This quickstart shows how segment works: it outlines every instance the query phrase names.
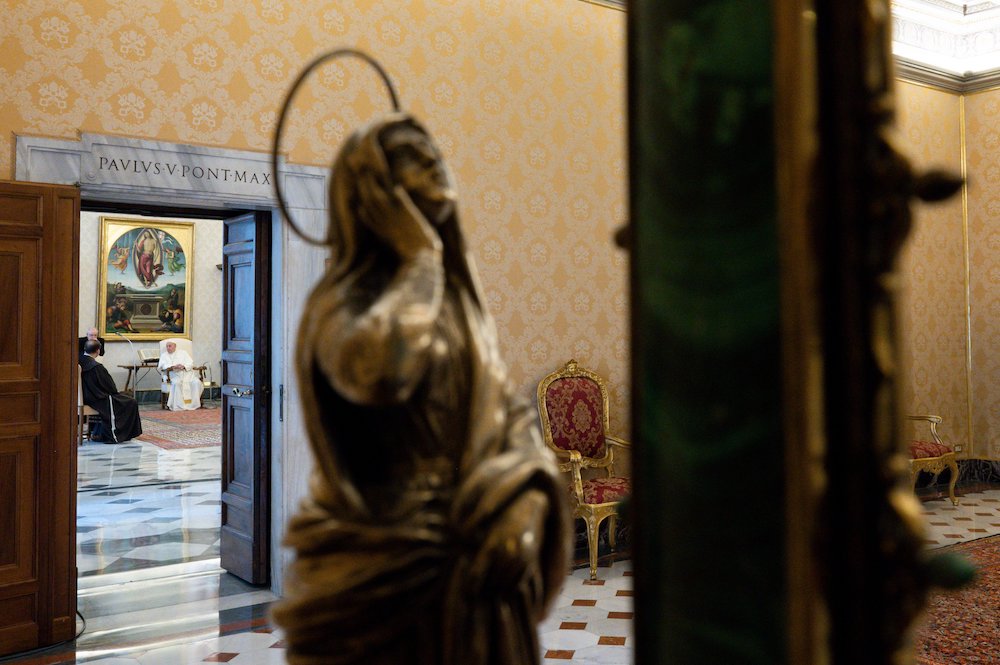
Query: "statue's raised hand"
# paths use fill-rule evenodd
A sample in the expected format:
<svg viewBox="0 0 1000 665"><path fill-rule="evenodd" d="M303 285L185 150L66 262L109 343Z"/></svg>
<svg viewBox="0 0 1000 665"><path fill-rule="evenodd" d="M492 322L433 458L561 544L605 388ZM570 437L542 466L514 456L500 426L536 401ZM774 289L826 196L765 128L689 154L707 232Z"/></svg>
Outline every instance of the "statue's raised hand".
<svg viewBox="0 0 1000 665"><path fill-rule="evenodd" d="M430 251L440 255L442 248L442 243L438 234L415 204L407 191L401 186L378 183L372 173L360 178L358 186L362 198L366 203L369 214L368 227L404 260L411 260L423 251Z"/></svg>

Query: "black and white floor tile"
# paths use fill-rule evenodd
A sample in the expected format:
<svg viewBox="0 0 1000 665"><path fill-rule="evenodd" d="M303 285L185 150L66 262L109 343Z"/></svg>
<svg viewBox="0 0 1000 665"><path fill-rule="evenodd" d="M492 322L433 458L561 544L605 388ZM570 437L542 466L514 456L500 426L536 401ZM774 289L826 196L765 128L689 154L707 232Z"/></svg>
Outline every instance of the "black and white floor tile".
<svg viewBox="0 0 1000 665"><path fill-rule="evenodd" d="M77 541L77 563L80 578L219 558L221 456L219 447L167 450L139 440L117 445L91 443L78 448Z"/></svg>
<svg viewBox="0 0 1000 665"><path fill-rule="evenodd" d="M78 448L78 491L96 490L157 484L219 479L221 471L221 449L217 447L171 450L164 450L152 444L136 440L128 443L118 444L87 443Z"/></svg>
<svg viewBox="0 0 1000 665"><path fill-rule="evenodd" d="M167 451L138 441L121 445L89 444L79 449L78 534L79 604L82 634L72 643L9 661L18 665L56 665L75 663L102 665L179 665L189 663L284 664L285 648L280 630L271 625L267 611L276 597L269 590L244 583L219 568L220 480L220 452L218 447ZM610 561L610 557L599 567L599 580L590 581L586 565L571 571L550 615L538 628L543 664L624 665L633 662L631 561Z"/></svg>
<svg viewBox="0 0 1000 665"><path fill-rule="evenodd" d="M98 575L215 558L219 555L220 514L220 484L218 479L183 483L103 489L78 493L77 546L77 564L80 577Z"/></svg>

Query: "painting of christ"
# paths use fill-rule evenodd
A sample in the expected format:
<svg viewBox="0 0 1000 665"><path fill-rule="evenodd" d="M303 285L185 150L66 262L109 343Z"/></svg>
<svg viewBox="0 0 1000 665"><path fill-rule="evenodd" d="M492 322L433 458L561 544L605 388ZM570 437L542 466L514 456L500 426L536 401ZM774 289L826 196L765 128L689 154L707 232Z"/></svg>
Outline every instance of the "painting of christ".
<svg viewBox="0 0 1000 665"><path fill-rule="evenodd" d="M156 340L172 337L190 337L191 327L190 305L192 301L193 266L189 263L194 249L194 223L146 218L101 217L100 266L97 321L102 332L114 335L115 339Z"/></svg>

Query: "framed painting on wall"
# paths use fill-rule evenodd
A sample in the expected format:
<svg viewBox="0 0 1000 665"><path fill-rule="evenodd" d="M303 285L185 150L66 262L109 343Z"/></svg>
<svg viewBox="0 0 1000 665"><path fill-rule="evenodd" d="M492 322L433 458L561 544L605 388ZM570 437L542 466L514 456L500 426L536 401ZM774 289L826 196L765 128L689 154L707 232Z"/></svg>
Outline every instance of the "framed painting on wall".
<svg viewBox="0 0 1000 665"><path fill-rule="evenodd" d="M159 340L173 337L190 338L193 271L194 223L102 216L100 222L98 305L97 320L108 342L123 338L135 340Z"/></svg>

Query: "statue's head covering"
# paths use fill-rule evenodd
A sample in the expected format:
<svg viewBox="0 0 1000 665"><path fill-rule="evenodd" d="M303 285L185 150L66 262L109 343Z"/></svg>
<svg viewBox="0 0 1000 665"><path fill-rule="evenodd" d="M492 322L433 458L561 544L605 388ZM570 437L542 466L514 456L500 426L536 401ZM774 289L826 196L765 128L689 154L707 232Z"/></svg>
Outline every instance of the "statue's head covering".
<svg viewBox="0 0 1000 665"><path fill-rule="evenodd" d="M387 192L387 196L391 196L392 178L384 144L385 137L394 129L407 128L416 131L430 139L430 134L422 124L408 113L396 112L385 116L357 130L345 142L334 162L329 187L329 225L325 242L333 250L333 260L329 274L338 279L355 272L386 246L369 227L385 221L372 218L378 208L372 205L364 188L358 185L366 180ZM456 214L453 210L448 219L436 227L445 246L446 256L464 259L465 247L458 227Z"/></svg>

